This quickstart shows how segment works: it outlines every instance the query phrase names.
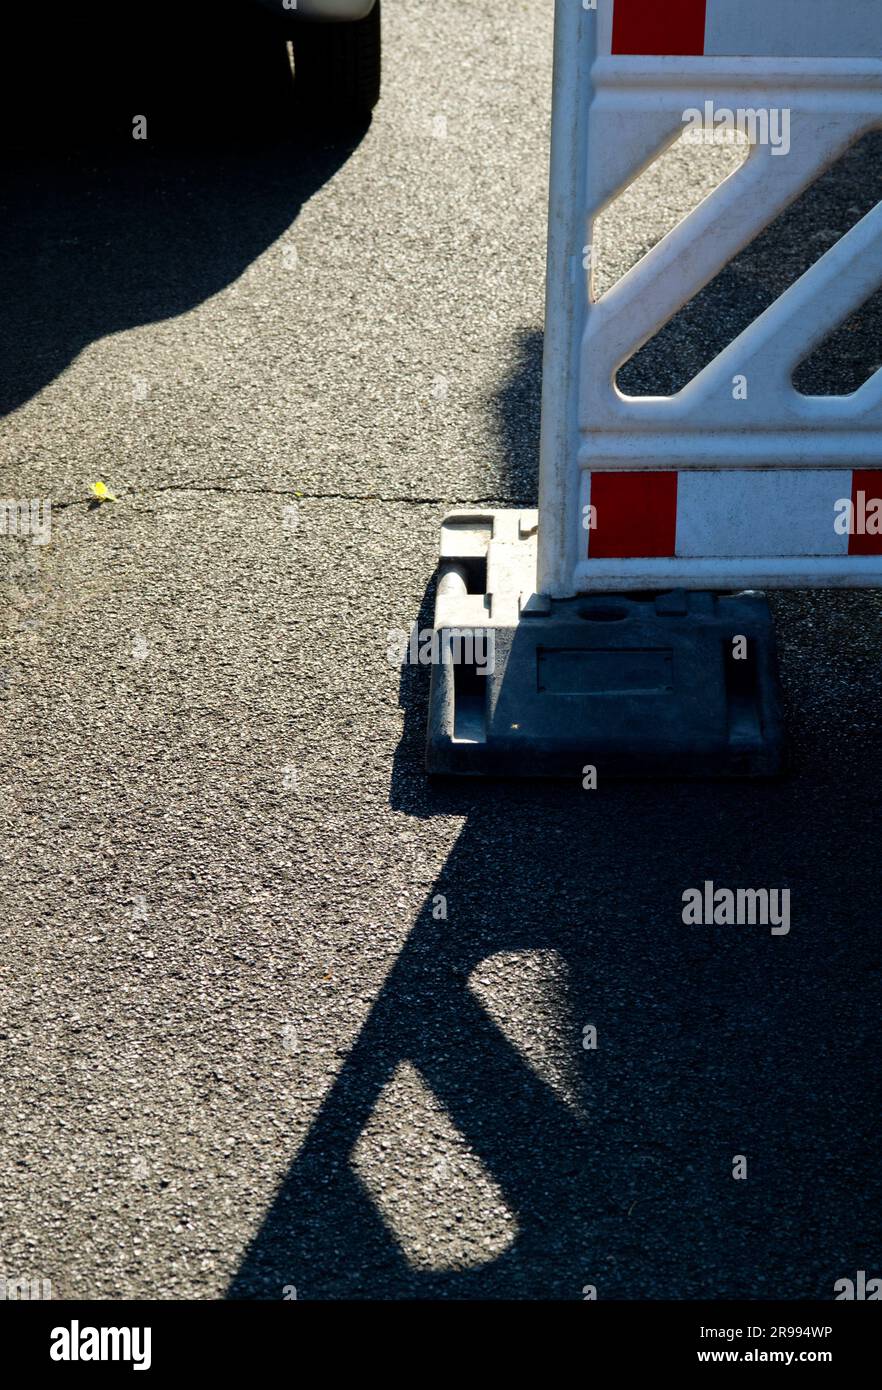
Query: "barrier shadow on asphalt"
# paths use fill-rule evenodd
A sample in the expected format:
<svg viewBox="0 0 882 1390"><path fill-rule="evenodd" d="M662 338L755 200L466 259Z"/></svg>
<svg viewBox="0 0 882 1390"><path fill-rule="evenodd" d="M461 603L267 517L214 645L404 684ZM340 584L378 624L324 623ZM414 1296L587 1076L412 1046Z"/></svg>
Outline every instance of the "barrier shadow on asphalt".
<svg viewBox="0 0 882 1390"><path fill-rule="evenodd" d="M841 664L850 641L836 627L819 635L792 597L804 641L789 654L799 768L790 780L773 784L618 784L588 793L577 783L427 782L422 767L428 692L424 670L405 666L400 683L406 725L394 762L390 800L397 811L418 817L466 815L462 830L231 1287L232 1298L276 1298L292 1283L303 1298L578 1298L588 1284L603 1298L829 1298L835 1278L873 1258L873 1212L881 1198L878 1131L866 1102L882 1072L876 1013L882 961L873 895L862 878L859 828L878 782L882 733L878 664L867 650L850 673ZM359 1176L353 1153L386 1087L404 1062L415 1068L503 1196L518 1230L508 1249L478 1268L416 1269ZM534 1069L469 986L473 970L498 953L555 952L567 981L558 1003L580 1080L575 1106ZM769 926L685 926L682 894L710 879L719 886L789 889L792 903L790 934L773 936ZM857 596L844 596L850 621L866 636L880 617ZM817 666L825 664L840 677L819 697ZM582 1048L584 1025L598 1028L597 1050ZM748 1181L732 1178L737 1155L747 1157ZM434 920L437 894L447 898L448 920ZM435 1215L440 1228L454 1208L441 1199ZM836 685L854 676L849 706ZM858 750L850 733L856 724L867 733ZM431 588L418 621L431 619Z"/></svg>
<svg viewBox="0 0 882 1390"><path fill-rule="evenodd" d="M292 225L302 206L344 165L365 131L323 134L307 127L297 115L292 71L284 38L252 7L223 0L208 13L198 6L189 25L181 24L181 7L92 7L54 16L50 41L42 14L32 16L8 58L0 104L5 149L0 160L0 417L16 409L63 372L83 349L100 337L186 313L233 282ZM146 120L146 139L134 140L135 119Z"/></svg>

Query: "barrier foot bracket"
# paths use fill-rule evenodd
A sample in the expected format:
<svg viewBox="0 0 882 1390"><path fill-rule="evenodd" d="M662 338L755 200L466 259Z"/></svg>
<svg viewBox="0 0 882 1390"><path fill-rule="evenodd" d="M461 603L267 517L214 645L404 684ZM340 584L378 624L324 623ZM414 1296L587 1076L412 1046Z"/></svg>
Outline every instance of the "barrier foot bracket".
<svg viewBox="0 0 882 1390"><path fill-rule="evenodd" d="M779 776L785 769L785 734L773 619L763 593L727 594L683 590L655 593L593 593L569 599L552 599L534 592L537 513L506 511L453 513L443 523L434 630L426 644L432 667L426 768L433 775L581 778L585 786L605 778L758 778Z"/></svg>

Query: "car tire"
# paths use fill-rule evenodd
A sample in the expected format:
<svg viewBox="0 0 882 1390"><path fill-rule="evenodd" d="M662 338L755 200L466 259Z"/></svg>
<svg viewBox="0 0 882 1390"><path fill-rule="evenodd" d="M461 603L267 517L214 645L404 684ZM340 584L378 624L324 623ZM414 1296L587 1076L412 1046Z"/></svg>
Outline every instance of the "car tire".
<svg viewBox="0 0 882 1390"><path fill-rule="evenodd" d="M298 108L308 119L331 127L352 126L368 121L381 93L381 3L377 0L372 10L363 20L348 22L305 22L299 25L293 39L295 92Z"/></svg>

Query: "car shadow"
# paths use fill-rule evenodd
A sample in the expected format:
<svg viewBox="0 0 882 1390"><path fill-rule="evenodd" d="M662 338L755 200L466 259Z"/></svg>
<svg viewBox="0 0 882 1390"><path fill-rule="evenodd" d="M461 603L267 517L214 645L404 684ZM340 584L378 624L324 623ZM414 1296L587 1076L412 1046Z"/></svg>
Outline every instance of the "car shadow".
<svg viewBox="0 0 882 1390"><path fill-rule="evenodd" d="M0 414L9 414L46 386L96 338L184 313L230 284L293 223L304 203L343 165L365 132L325 137L300 122L293 99L293 76L284 37L254 8L224 0L182 23L180 7L89 6L54 16L51 32L33 15L8 56L0 105L4 134L0 194Z"/></svg>

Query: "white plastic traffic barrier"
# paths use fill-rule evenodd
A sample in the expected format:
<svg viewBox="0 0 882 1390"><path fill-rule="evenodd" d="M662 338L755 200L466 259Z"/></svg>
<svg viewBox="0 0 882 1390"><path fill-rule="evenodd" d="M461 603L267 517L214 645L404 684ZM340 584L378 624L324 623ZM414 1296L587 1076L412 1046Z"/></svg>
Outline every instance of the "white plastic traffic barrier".
<svg viewBox="0 0 882 1390"><path fill-rule="evenodd" d="M557 0L537 581L537 592L559 599L593 590L876 585L882 583L882 423L882 372L848 396L805 397L792 385L795 368L882 285L882 204L869 213L683 389L671 397L627 398L615 384L617 371L795 199L867 132L882 125L882 0ZM744 164L601 298L592 293L589 251L596 217L683 133L690 110L712 120L740 112L753 143ZM762 140L776 118L780 134L786 117L787 140Z"/></svg>

